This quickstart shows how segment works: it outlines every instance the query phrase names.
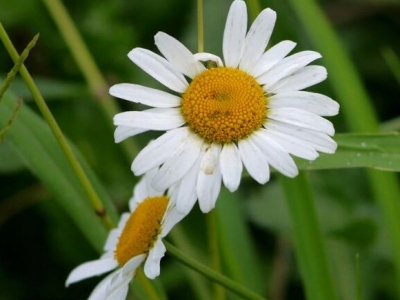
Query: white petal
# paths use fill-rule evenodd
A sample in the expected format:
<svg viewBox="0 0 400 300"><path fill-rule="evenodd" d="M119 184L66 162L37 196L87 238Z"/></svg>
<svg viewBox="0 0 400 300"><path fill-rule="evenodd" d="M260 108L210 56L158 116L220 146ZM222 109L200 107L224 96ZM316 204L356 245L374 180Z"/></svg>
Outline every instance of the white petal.
<svg viewBox="0 0 400 300"><path fill-rule="evenodd" d="M92 292L88 298L88 300L103 300L107 299L108 291L108 289L111 283L112 278L116 275L116 273L120 272L120 270L116 270L116 271L108 275L97 284L95 288Z"/></svg>
<svg viewBox="0 0 400 300"><path fill-rule="evenodd" d="M301 90L316 84L326 79L327 77L327 72L325 68L321 66L308 66L289 76L276 83L275 85L271 86L268 92L273 93L278 93L288 91L296 91Z"/></svg>
<svg viewBox="0 0 400 300"><path fill-rule="evenodd" d="M129 287L129 283L133 278L133 273L129 274L131 276L123 276L122 272L122 268L119 272L115 273L112 277L110 283L107 288L106 293L106 298L102 299L109 300L123 300L126 298L118 298L121 297L126 297Z"/></svg>
<svg viewBox="0 0 400 300"><path fill-rule="evenodd" d="M154 107L165 108L176 107L180 105L181 99L177 96L173 95L157 89L150 88L143 86L134 84L124 83L114 85L110 88L109 93L115 97L134 102Z"/></svg>
<svg viewBox="0 0 400 300"><path fill-rule="evenodd" d="M176 108L156 108L154 109L150 109L143 111L133 111L123 112L118 114L114 116L114 124L120 126L127 126L137 128L143 128L153 130L168 130L180 127L186 122L181 114L180 109Z"/></svg>
<svg viewBox="0 0 400 300"><path fill-rule="evenodd" d="M250 72L254 65L258 61L265 50L268 43L274 27L276 19L276 12L268 8L261 12L253 23L246 37L244 50L243 53L239 68L245 71Z"/></svg>
<svg viewBox="0 0 400 300"><path fill-rule="evenodd" d="M159 238L162 238L166 236L174 226L182 220L186 215L179 212L177 210L175 205L172 205L167 211L162 222L162 227L161 232Z"/></svg>
<svg viewBox="0 0 400 300"><path fill-rule="evenodd" d="M149 129L138 128L134 128L125 126L118 126L115 131L114 134L114 138L116 143L118 143L124 140L129 137L134 136L141 133L148 131Z"/></svg>
<svg viewBox="0 0 400 300"><path fill-rule="evenodd" d="M162 239L158 239L150 250L144 266L144 272L146 276L150 279L154 279L155 277L159 276L160 272L160 262L163 256L165 255L166 249L164 245L161 240Z"/></svg>
<svg viewBox="0 0 400 300"><path fill-rule="evenodd" d="M163 32L158 32L155 37L155 43L159 50L170 63L178 70L189 77L193 78L201 72L205 70L205 68L202 64L195 60L194 56L184 45L174 38Z"/></svg>
<svg viewBox="0 0 400 300"><path fill-rule="evenodd" d="M110 271L117 267L118 265L117 261L111 257L107 259L101 259L87 262L80 265L74 269L72 271L69 275L66 281L66 287L70 284L93 276L97 276Z"/></svg>
<svg viewBox="0 0 400 300"><path fill-rule="evenodd" d="M239 151L242 161L244 165L251 177L261 184L265 184L270 179L269 165L266 157L256 145L249 139L244 139L239 141L238 146Z"/></svg>
<svg viewBox="0 0 400 300"><path fill-rule="evenodd" d="M222 149L220 156L220 167L224 184L231 192L234 192L238 187L240 183L242 170L243 168L242 163L239 152L235 144L231 143L232 144L225 144Z"/></svg>
<svg viewBox="0 0 400 300"><path fill-rule="evenodd" d="M257 80L261 85L265 85L264 89L269 91L274 84L279 82L282 79L296 72L313 61L317 59L322 57L318 52L310 51L301 51L303 52L296 53L283 59L280 62L267 72L258 77Z"/></svg>
<svg viewBox="0 0 400 300"><path fill-rule="evenodd" d="M155 176L152 182L154 188L160 190L165 190L181 179L189 170L196 160L200 153L201 148L203 143L203 139L199 138L196 134L192 133L188 135L186 140L177 147L170 157L169 157L161 167L158 172Z"/></svg>
<svg viewBox="0 0 400 300"><path fill-rule="evenodd" d="M223 62L222 62L221 58L213 54L207 53L197 53L193 56L195 56L195 59L204 63L206 63L209 61L211 61L215 63L218 67L222 67L223 66Z"/></svg>
<svg viewBox="0 0 400 300"><path fill-rule="evenodd" d="M298 170L296 165L290 155L275 141L263 131L258 131L253 133L250 137L251 139L259 148L266 156L269 163L272 166L278 171L283 174L289 177L294 177L298 175Z"/></svg>
<svg viewBox="0 0 400 300"><path fill-rule="evenodd" d="M185 142L188 137L190 133L189 129L186 127L170 130L155 140L150 142L137 156L134 160L132 164L132 170L136 176L141 175L150 170L164 163L166 159L170 157L176 148L180 145Z"/></svg>
<svg viewBox="0 0 400 300"><path fill-rule="evenodd" d="M328 153L334 153L337 147L336 142L326 134L315 130L311 130L304 128L292 125L277 121L272 120L268 120L268 121L264 126L268 129L272 128L272 129L297 138L304 141L304 142L309 144L313 147L318 151Z"/></svg>
<svg viewBox="0 0 400 300"><path fill-rule="evenodd" d="M187 89L188 84L186 80L182 74L170 64L167 60L160 56L146 49L136 48L129 52L128 57L137 65L147 73L161 83L172 90L177 92L182 93Z"/></svg>
<svg viewBox="0 0 400 300"><path fill-rule="evenodd" d="M129 289L129 285L130 279L129 281L127 280L128 281L123 283L117 288L119 289L114 290L113 293L110 294L106 300L125 300L127 296Z"/></svg>
<svg viewBox="0 0 400 300"><path fill-rule="evenodd" d="M245 38L247 29L247 14L246 5L244 1L234 1L231 6L228 14L223 37L223 53L225 64L228 67L236 68L239 64L243 50L245 42Z"/></svg>
<svg viewBox="0 0 400 300"><path fill-rule="evenodd" d="M332 136L335 131L333 126L331 122L321 117L303 110L295 108L270 108L268 111L268 118L297 126L314 130L320 131Z"/></svg>
<svg viewBox="0 0 400 300"><path fill-rule="evenodd" d="M279 144L286 151L291 154L308 160L312 160L316 159L319 155L313 146L309 143L294 136L289 135L278 131L271 128L265 130L267 135L269 136Z"/></svg>
<svg viewBox="0 0 400 300"><path fill-rule="evenodd" d="M127 277L131 276L135 274L137 269L142 263L146 258L146 256L145 254L141 254L133 257L127 262L125 264L122 268L121 270L121 274L123 277Z"/></svg>
<svg viewBox="0 0 400 300"><path fill-rule="evenodd" d="M249 73L253 76L257 78L268 71L283 59L296 45L296 43L289 41L282 41L274 46L264 53L254 67Z"/></svg>
<svg viewBox="0 0 400 300"><path fill-rule="evenodd" d="M200 208L202 212L207 213L216 206L215 204L219 194L221 186L221 174L219 166L219 155L221 150L221 146L213 144L206 150L201 162L196 188L197 190L198 199Z"/></svg>
<svg viewBox="0 0 400 300"><path fill-rule="evenodd" d="M163 191L158 191L153 188L151 184L152 181L154 177L158 170L158 168L154 168L146 173L135 186L134 189L133 195L129 202L130 211L132 212L136 209L137 205L147 198L147 197L151 197L161 195L165 192Z"/></svg>
<svg viewBox="0 0 400 300"><path fill-rule="evenodd" d="M199 173L200 165L202 157L202 151L198 158L188 172L184 175L179 184L177 188L176 195L176 204L178 212L184 214L188 214L193 207L197 199L196 187L198 174Z"/></svg>
<svg viewBox="0 0 400 300"><path fill-rule="evenodd" d="M290 107L302 109L321 116L332 116L337 114L339 110L339 105L337 102L326 96L321 94L302 91L288 91L290 92L285 92L274 95L268 98L268 107Z"/></svg>
<svg viewBox="0 0 400 300"><path fill-rule="evenodd" d="M115 250L118 240L120 232L121 231L116 228L114 229L112 229L108 235L104 248L104 250L108 252L111 251Z"/></svg>

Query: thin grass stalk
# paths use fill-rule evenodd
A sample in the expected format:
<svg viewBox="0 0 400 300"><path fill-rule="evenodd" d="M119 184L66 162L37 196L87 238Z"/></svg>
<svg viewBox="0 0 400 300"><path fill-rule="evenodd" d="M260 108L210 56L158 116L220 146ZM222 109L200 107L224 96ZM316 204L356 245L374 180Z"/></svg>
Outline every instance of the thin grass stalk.
<svg viewBox="0 0 400 300"><path fill-rule="evenodd" d="M57 122L48 107L46 103L28 71L24 65L22 64L20 68L20 73L25 82L28 87L44 118L47 122L61 148L68 160L77 177L85 191L96 213L108 228L113 228L114 225L110 217L107 213L101 200L100 199L82 167L65 138ZM0 22L0 38L9 54L14 62L15 64L19 59L19 55L7 34L2 24Z"/></svg>
<svg viewBox="0 0 400 300"><path fill-rule="evenodd" d="M112 128L112 122L114 115L118 113L119 109L114 98L108 94L108 85L96 64L90 52L84 42L76 26L61 0L43 0L44 3L60 32L76 63L83 75L92 93L102 109L106 118L110 121L108 123ZM121 146L130 162L131 158L138 153L139 149L132 139L127 139Z"/></svg>
<svg viewBox="0 0 400 300"><path fill-rule="evenodd" d="M329 78L338 100L342 107L342 111L349 127L352 131L363 132L375 132L379 130L379 121L368 95L354 66L346 52L333 28L317 3L313 0L289 0L290 3L308 33L311 40L322 56L329 73ZM377 201L380 207L388 229L393 248L394 262L396 270L396 279L398 290L398 295L400 295L400 204L398 197L400 194L400 188L396 175L391 173L372 170L367 170L368 179L374 197Z"/></svg>

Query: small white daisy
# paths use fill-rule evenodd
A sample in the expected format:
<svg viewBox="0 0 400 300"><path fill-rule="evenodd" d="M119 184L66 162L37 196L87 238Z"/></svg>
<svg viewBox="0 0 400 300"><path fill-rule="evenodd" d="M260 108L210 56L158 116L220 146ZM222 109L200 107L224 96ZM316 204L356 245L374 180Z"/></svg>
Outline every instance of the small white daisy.
<svg viewBox="0 0 400 300"><path fill-rule="evenodd" d="M119 113L114 117L116 142L149 130L167 131L143 149L133 161L132 170L138 176L153 168L161 166L152 183L155 189L163 190L173 185L177 188L177 210L186 214L198 199L201 210L206 213L213 208L219 193L222 181L231 192L239 187L243 164L252 178L264 185L269 179L271 166L286 176L296 177L298 170L290 154L312 161L318 157L318 152L334 153L337 145L330 137L334 134L333 124L322 117L336 115L339 109L339 104L326 96L301 90L325 80L327 73L323 66L306 66L322 56L315 51L304 51L287 56L295 46L295 42L283 41L264 52L272 33L277 14L271 9L262 10L247 33L247 13L245 1L235 0L230 7L223 38L223 50L224 62L217 56L207 53L192 54L187 48L174 38L162 32L156 34L154 42L164 57L142 48L135 48L127 55L134 63L173 92L169 93L138 85L125 83L114 85L110 90L111 95L130 101L155 107L147 110Z"/></svg>
<svg viewBox="0 0 400 300"><path fill-rule="evenodd" d="M178 213L172 200L162 192L157 191L152 188L150 183L156 172L151 169L134 188L134 194L129 203L131 213L122 214L118 227L110 232L104 247L105 253L97 260L87 262L80 265L73 270L67 278L66 285L94 276L103 274L112 270L119 268L107 276L99 283L89 297L90 300L100 299L109 300L125 299L128 292L128 285L135 275L137 269L145 260L144 273L148 278L153 279L160 274L160 261L166 250L162 240L168 233L185 215Z"/></svg>

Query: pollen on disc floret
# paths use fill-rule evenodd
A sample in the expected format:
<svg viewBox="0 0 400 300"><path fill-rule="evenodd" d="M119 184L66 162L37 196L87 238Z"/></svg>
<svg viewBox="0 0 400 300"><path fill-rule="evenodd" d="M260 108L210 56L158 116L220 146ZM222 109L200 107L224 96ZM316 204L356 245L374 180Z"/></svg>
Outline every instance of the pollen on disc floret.
<svg viewBox="0 0 400 300"><path fill-rule="evenodd" d="M147 253L151 248L160 231L161 223L169 201L169 198L165 196L160 196L156 197L150 197L141 202L135 210L130 216L126 223L118 241L115 253L115 257L121 267L132 258L138 255Z"/></svg>
<svg viewBox="0 0 400 300"><path fill-rule="evenodd" d="M267 112L267 98L262 88L252 76L242 70L226 67L210 68L195 77L183 95L181 104L182 114L189 127L196 133L209 142L212 142L221 144L235 142L248 136L254 131L260 129L265 120Z"/></svg>

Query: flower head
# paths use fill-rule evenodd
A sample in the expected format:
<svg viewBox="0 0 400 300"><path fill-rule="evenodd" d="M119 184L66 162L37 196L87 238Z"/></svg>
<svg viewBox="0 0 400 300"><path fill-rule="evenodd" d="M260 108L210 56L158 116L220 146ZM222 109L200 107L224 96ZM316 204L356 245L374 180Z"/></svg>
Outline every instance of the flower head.
<svg viewBox="0 0 400 300"><path fill-rule="evenodd" d="M143 48L135 48L128 55L133 62L173 92L169 93L134 84L116 84L109 90L113 96L154 107L147 110L118 113L113 120L116 125L115 138L117 142L148 130L167 131L143 149L133 161L132 169L136 176L156 167L160 167L152 182L153 188L162 190L175 185L177 210L186 214L198 199L201 210L206 213L213 208L219 193L222 181L231 192L239 187L243 165L256 181L264 185L269 179L271 166L286 176L293 177L299 173L291 155L310 160L317 159L318 152L334 153L337 144L329 137L335 133L331 123L322 117L336 115L340 106L327 96L301 90L325 80L327 73L323 66L307 65L322 56L315 51L304 51L287 56L295 46L295 42L283 41L265 51L276 21L276 13L270 9L263 10L247 32L247 13L245 1L235 0L229 10L223 38L223 61L217 56L207 53L192 54L187 48L174 38L162 32L156 33L155 42L163 57Z"/></svg>
<svg viewBox="0 0 400 300"><path fill-rule="evenodd" d="M110 232L104 247L105 252L99 259L82 264L74 269L67 278L66 285L94 276L119 268L105 277L96 287L88 299L125 299L128 291L128 285L135 275L137 269L145 260L144 272L147 277L153 279L160 274L160 261L166 250L162 240L175 224L185 216L178 213L169 196L165 196L163 192L156 191L151 187L150 182L155 174L155 170L151 170L143 178L135 188L133 196L129 203L131 213L122 214L118 227Z"/></svg>

